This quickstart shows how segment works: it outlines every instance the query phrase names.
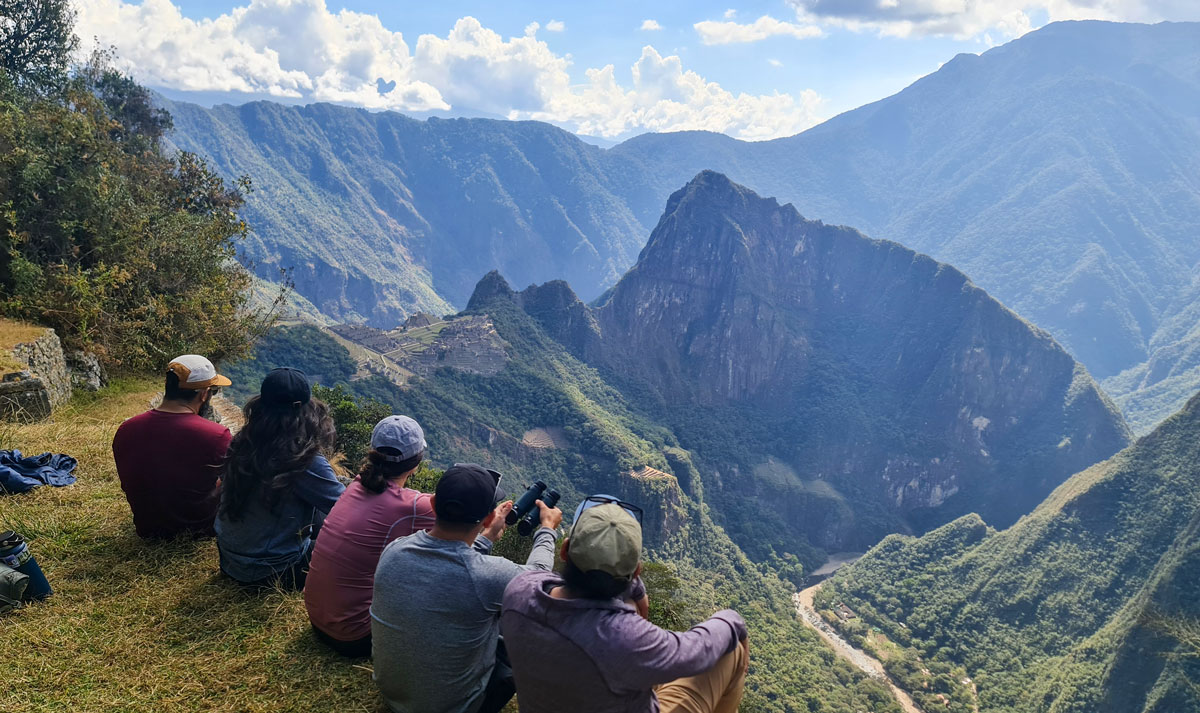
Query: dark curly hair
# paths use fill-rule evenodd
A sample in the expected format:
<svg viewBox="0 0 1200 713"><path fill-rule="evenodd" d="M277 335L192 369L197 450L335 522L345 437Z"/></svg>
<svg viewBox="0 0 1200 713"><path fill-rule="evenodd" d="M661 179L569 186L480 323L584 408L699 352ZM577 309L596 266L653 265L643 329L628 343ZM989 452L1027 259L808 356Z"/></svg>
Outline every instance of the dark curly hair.
<svg viewBox="0 0 1200 713"><path fill-rule="evenodd" d="M386 490L388 482L413 470L423 461L424 452L419 453L405 460L397 462L386 460L386 454L374 449L370 449L359 470L359 476L360 482L364 488L373 493L380 494Z"/></svg>
<svg viewBox="0 0 1200 713"><path fill-rule="evenodd" d="M307 468L316 455L333 452L336 439L336 430L329 406L315 398L300 406L277 406L262 402L259 396L253 396L244 407L245 423L231 442L222 470L222 495L220 508L223 515L230 520L241 520L254 498L261 498L271 510L276 507L282 495L288 491L296 477Z"/></svg>

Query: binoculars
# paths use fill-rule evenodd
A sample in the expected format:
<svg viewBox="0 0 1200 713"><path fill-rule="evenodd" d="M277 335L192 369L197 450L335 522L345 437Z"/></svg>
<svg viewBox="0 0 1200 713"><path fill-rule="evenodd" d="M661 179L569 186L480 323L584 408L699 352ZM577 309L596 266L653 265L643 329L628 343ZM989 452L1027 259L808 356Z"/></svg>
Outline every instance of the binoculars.
<svg viewBox="0 0 1200 713"><path fill-rule="evenodd" d="M541 481L535 481L521 496L515 503L513 509L506 515L506 525L518 524L518 533L523 536L527 536L535 530L540 522L540 511L536 506L536 501L540 499L549 507L555 507L561 496L557 490L547 490L545 483Z"/></svg>

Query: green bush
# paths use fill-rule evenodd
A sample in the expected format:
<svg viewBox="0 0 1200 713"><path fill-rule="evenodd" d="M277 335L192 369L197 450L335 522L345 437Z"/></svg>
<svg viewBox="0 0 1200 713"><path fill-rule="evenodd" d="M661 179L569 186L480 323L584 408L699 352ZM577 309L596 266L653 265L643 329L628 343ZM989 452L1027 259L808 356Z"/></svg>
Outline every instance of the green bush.
<svg viewBox="0 0 1200 713"><path fill-rule="evenodd" d="M18 78L0 70L0 266L0 309L3 313L55 327L67 347L92 349L112 368L161 371L167 359L179 353L203 353L215 359L243 353L268 322L270 310L258 310L249 303L250 274L237 262L237 246L248 230L238 213L250 184L246 177L228 186L202 159L189 153L168 154L159 140L171 124L169 114L154 108L150 92L108 66L108 55L98 54L53 92L29 93L14 83Z"/></svg>

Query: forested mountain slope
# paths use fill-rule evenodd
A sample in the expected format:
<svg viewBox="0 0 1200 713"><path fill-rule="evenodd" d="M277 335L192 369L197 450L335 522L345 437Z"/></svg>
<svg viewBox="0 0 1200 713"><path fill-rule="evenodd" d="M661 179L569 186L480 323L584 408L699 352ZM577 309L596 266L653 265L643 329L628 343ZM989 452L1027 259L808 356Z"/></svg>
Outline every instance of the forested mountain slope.
<svg viewBox="0 0 1200 713"><path fill-rule="evenodd" d="M703 169L716 169L757 191L795 203L803 214L890 239L959 267L984 289L1050 333L1105 383L1142 431L1175 409L1200 381L1200 333L1195 332L1200 249L1200 24L1055 23L979 56L964 54L892 97L839 116L795 137L753 144L702 132L642 136L605 151L547 125L474 119L416 121L398 116L327 106L293 108L261 103L209 110L176 103L176 143L210 157L228 173L250 172L260 189L247 203L258 237L251 254L264 265L295 266L298 291L337 319L361 317L386 328L407 311L462 306L479 274L497 268L517 285L565 278L589 301L629 267L669 193Z"/></svg>
<svg viewBox="0 0 1200 713"><path fill-rule="evenodd" d="M1070 474L1116 452L1129 441L1124 423L1084 370L1049 337L1010 312L952 268L890 242L870 240L853 230L805 220L792 206L761 197L715 172L704 172L672 196L640 259L596 309L585 308L562 283L529 288L516 299L555 337L603 374L655 422L669 426L715 480L708 493L722 502L723 522L746 547L763 536L757 530L770 521L819 547L844 549L870 544L889 531L928 528L974 510L1006 525L1027 511ZM490 292L506 290L482 282L471 307Z"/></svg>
<svg viewBox="0 0 1200 713"><path fill-rule="evenodd" d="M850 229L805 220L795 210L706 171L672 195L638 262L596 308L586 306L561 280L515 292L498 272L479 281L463 316L441 325L439 335L453 332L457 323L483 324L505 355L479 370L462 353L402 385L378 375L351 381L344 387L418 419L425 428L434 464L478 460L504 471L514 490L537 477L561 492L568 504L593 491L612 492L647 508L644 529L654 557L671 565L696 612L732 604L748 613L757 641L749 710L885 710L886 691L840 668L794 617L783 578L794 584L829 551L869 545L889 532L922 530L977 509L1000 521L1014 519L1072 472L1114 453L1129 441L1123 421L1084 370L1049 337L997 303L955 270L894 243L871 240ZM344 350L331 340L308 349L314 370L348 372ZM270 368L271 349L259 349L257 368Z"/></svg>
<svg viewBox="0 0 1200 713"><path fill-rule="evenodd" d="M1071 478L1032 513L1007 530L995 532L971 515L920 538L891 536L827 584L824 602L846 601L862 618L896 640L913 646L930 661L962 664L978 686L981 711L1013 713L1171 713L1200 710L1200 663L1194 631L1200 619L1200 400L1198 396L1177 414L1124 452ZM1191 640L1177 634L1191 629Z"/></svg>
<svg viewBox="0 0 1200 713"><path fill-rule="evenodd" d="M360 319L389 328L414 311L448 312L450 305L464 305L478 276L498 267L523 284L557 278L569 279L592 297L614 282L633 260L642 242L643 229L624 202L627 178L604 159L603 151L551 126L539 123L484 120L416 120L394 113L376 113L326 105L294 107L258 102L237 107L220 106L210 110L186 103L167 103L175 122L174 143L209 158L226 174L252 176L257 190L248 198L246 215L255 230L247 252L264 278L277 278L277 267L291 268L298 292L329 316L344 321Z"/></svg>

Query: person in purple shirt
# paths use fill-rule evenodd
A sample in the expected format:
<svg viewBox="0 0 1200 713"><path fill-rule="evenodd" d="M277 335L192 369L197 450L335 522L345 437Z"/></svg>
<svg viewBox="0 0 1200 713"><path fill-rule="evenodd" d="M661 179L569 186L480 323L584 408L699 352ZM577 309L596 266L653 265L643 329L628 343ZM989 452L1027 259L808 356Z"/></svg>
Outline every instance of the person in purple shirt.
<svg viewBox="0 0 1200 713"><path fill-rule="evenodd" d="M636 608L621 596L640 573L641 540L640 509L607 496L591 496L582 505L560 553L565 564L563 573L529 572L519 575L507 586L502 603L501 630L514 674L520 713L735 713L740 702L749 659L747 632L743 618L735 611L723 609L685 633L663 630L640 616Z"/></svg>

